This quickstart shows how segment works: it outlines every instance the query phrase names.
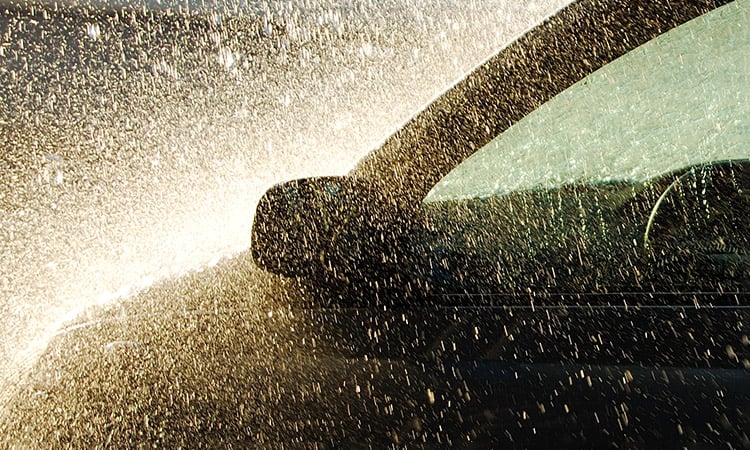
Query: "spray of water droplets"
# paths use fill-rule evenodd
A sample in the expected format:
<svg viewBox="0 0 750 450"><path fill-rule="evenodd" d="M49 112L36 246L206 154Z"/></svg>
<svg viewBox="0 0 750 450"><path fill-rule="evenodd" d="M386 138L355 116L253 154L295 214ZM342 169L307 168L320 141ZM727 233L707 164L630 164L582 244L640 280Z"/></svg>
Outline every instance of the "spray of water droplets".
<svg viewBox="0 0 750 450"><path fill-rule="evenodd" d="M566 2L437 0L417 3L406 1L241 1L233 3L192 2L0 4L0 183L0 309L3 313L0 379L3 386L14 381L44 348L53 330L89 306L129 296L157 280L204 267L247 248L254 204L266 188L275 182L300 176L343 173L423 104L508 39Z"/></svg>

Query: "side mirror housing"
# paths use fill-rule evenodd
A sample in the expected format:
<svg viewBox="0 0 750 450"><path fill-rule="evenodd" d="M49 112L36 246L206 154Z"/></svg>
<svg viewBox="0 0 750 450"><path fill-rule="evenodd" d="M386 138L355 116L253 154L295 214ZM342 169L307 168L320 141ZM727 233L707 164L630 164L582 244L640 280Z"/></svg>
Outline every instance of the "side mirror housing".
<svg viewBox="0 0 750 450"><path fill-rule="evenodd" d="M337 229L342 227L354 209L363 202L363 190L352 180L346 177L317 177L290 181L275 185L264 194L257 207L253 225L251 241L253 258L256 264L265 270L286 276L311 276L324 270L326 252Z"/></svg>
<svg viewBox="0 0 750 450"><path fill-rule="evenodd" d="M289 277L308 278L337 279L350 285L365 282L371 279L391 279L395 273L404 271L408 266L408 252L413 231L421 222L413 209L382 192L373 190L367 182L349 177L319 177L295 180L275 185L265 193L258 204L252 230L251 251L255 263L264 270Z"/></svg>

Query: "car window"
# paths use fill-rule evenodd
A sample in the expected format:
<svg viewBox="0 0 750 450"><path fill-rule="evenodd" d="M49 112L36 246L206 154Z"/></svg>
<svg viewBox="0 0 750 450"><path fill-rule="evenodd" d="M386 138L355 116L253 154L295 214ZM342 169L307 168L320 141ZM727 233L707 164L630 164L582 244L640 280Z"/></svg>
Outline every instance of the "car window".
<svg viewBox="0 0 750 450"><path fill-rule="evenodd" d="M739 0L678 27L639 47L576 83L502 133L445 176L426 196L425 202L500 196L514 191L556 187L578 181L605 182L618 180L643 181L658 174L705 161L745 158L750 154L746 138L750 132L750 0Z"/></svg>

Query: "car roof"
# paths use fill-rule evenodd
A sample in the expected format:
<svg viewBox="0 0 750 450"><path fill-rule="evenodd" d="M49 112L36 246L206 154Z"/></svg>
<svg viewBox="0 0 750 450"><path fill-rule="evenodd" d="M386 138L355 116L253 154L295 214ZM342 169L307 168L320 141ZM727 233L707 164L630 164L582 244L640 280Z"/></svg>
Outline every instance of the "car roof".
<svg viewBox="0 0 750 450"><path fill-rule="evenodd" d="M366 155L348 175L371 184L373 189L399 203L408 204L420 201L434 185L454 167L519 120L576 82L610 62L661 34L733 0L579 0L567 6L500 50L426 107L386 140L381 147Z"/></svg>

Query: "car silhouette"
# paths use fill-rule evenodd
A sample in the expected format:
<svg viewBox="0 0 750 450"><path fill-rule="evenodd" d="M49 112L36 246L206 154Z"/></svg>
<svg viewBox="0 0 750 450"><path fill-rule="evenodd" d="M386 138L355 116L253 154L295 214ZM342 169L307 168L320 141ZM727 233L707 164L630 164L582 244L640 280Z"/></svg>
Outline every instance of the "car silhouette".
<svg viewBox="0 0 750 450"><path fill-rule="evenodd" d="M638 22L636 38L624 24L630 7L607 11L613 29L589 25L595 13L572 6L499 52L425 109L345 176L297 180L271 188L258 207L253 230L253 255L259 266L275 273L312 279L312 286L331 285L322 300L331 299L342 289L366 289L348 299L376 303L391 284L396 297L466 294L657 292L743 292L747 286L747 193L747 153L742 142L744 106L738 99L744 63L733 58L723 38L737 39L732 28L701 22L723 14L719 12L665 33L682 19L656 5L637 18L656 16L665 21L651 31Z"/></svg>
<svg viewBox="0 0 750 450"><path fill-rule="evenodd" d="M51 446L114 446L350 448L745 448L750 446L750 334L747 298L750 275L748 219L750 212L749 94L750 1L581 0L568 5L496 53L412 118L345 176L294 180L271 187L256 208L250 253L146 294L126 310L95 314L61 332L36 367L30 382L13 400L2 429L12 444ZM270 307L236 307L237 300L248 299L250 286L263 288ZM166 294L201 306L191 311L161 304ZM261 283L246 274L251 260L270 275Z"/></svg>

